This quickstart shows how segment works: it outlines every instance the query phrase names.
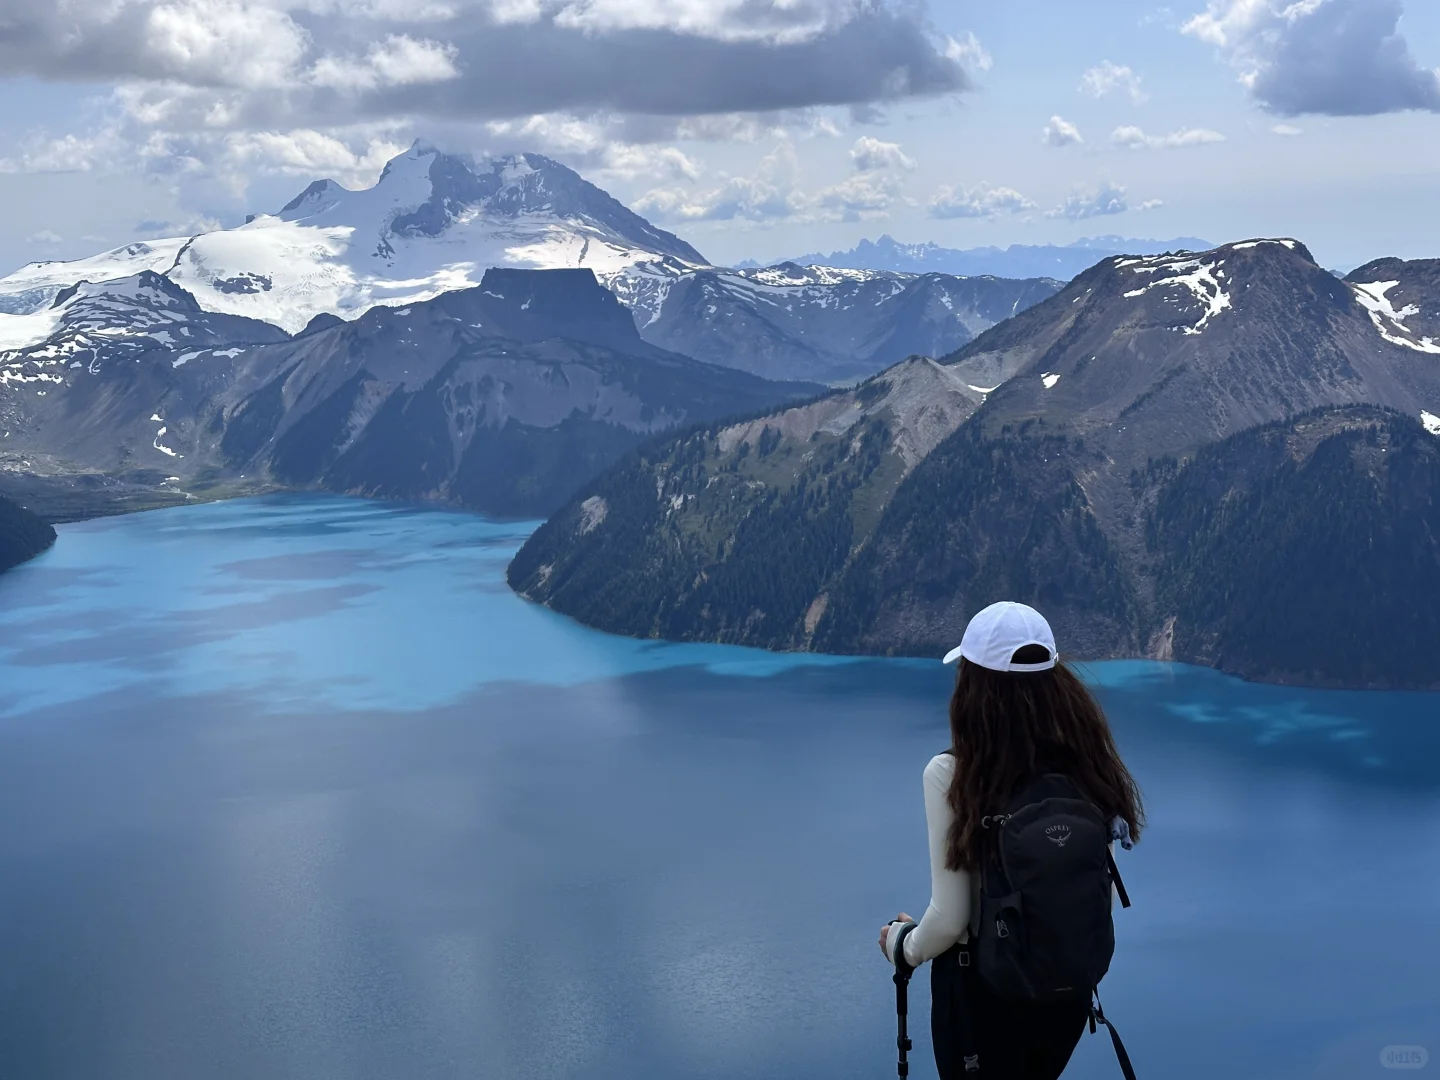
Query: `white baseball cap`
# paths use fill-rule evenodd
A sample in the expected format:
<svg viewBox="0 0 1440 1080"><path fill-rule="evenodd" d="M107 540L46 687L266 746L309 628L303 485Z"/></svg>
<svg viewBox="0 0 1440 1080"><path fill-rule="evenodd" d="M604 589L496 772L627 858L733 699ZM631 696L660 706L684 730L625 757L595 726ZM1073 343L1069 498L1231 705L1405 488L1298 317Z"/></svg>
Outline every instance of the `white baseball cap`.
<svg viewBox="0 0 1440 1080"><path fill-rule="evenodd" d="M959 646L945 655L943 663L950 664L962 657L987 669L1004 672L1030 672L1048 670L1055 667L1058 657L1052 630L1042 615L1031 607L1016 602L999 602L983 609L970 620ZM1027 664L1013 663L1012 658L1016 651L1028 645L1041 645L1049 652L1049 659L1041 663Z"/></svg>

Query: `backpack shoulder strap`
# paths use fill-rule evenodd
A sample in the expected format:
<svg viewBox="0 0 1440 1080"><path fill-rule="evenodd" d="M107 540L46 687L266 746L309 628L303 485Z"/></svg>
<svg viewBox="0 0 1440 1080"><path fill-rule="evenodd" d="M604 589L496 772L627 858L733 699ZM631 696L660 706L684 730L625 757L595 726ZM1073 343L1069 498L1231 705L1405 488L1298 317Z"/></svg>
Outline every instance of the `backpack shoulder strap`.
<svg viewBox="0 0 1440 1080"><path fill-rule="evenodd" d="M1106 857L1108 868L1123 908L1131 907L1131 903L1114 859L1113 853L1107 843L1106 850Z"/></svg>
<svg viewBox="0 0 1440 1080"><path fill-rule="evenodd" d="M1126 1080L1137 1080L1131 1061L1120 1037L1113 1025L1104 1015L1097 992L1090 1008L1089 1025L1091 1034L1095 1034L1097 1022L1107 1027L1122 1072Z"/></svg>

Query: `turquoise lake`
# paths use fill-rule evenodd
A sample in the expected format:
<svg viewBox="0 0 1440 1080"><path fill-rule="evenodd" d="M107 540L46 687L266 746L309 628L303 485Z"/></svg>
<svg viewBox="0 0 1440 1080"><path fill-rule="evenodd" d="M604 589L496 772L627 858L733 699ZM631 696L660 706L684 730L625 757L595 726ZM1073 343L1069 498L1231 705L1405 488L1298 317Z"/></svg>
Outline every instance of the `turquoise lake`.
<svg viewBox="0 0 1440 1080"><path fill-rule="evenodd" d="M894 1076L894 989L874 938L899 909L919 915L929 895L920 772L948 740L945 709L953 672L936 661L854 659L639 641L599 634L514 597L503 568L532 527L430 508L300 496L200 505L63 526L55 549L0 579L0 1069L3 1080L423 1080L440 1079L856 1080ZM1101 995L1144 1080L1387 1077L1386 1046L1423 1046L1440 1066L1440 695L1314 691L1247 684L1200 668L1121 661L1086 666L1147 799L1151 828L1119 861L1135 906L1116 913L1118 953ZM912 1077L932 1077L926 977L912 985ZM1104 1034L1083 1037L1066 1077L1120 1077Z"/></svg>

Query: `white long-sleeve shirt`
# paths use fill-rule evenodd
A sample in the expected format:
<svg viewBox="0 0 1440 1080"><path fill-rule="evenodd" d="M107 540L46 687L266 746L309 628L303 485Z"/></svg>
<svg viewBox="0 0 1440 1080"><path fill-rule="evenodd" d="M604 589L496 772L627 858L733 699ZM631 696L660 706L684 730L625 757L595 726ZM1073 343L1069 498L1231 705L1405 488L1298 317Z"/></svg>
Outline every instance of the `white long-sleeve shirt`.
<svg viewBox="0 0 1440 1080"><path fill-rule="evenodd" d="M932 758L923 771L923 784L931 869L931 897L928 907L916 928L907 935L904 942L905 960L912 966L917 966L943 953L957 942L968 941L969 924L978 886L975 876L965 870L955 871L945 868L948 834L955 815L946 798L954 776L955 760L953 755L942 753ZM887 940L887 955L893 963L893 941L898 936L893 925Z"/></svg>

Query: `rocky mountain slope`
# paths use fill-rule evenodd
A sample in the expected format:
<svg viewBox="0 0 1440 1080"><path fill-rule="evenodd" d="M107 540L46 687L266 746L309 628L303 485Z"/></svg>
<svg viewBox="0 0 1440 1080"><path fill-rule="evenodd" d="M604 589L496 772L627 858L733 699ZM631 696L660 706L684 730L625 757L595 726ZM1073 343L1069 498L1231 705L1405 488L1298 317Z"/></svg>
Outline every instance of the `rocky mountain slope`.
<svg viewBox="0 0 1440 1080"><path fill-rule="evenodd" d="M654 348L639 337L628 311L585 270L540 272L491 269L480 287L401 309L376 308L352 323L330 326L286 344L263 350L229 399L218 451L229 468L248 473L264 471L280 483L394 498L438 499L503 515L538 516L554 510L587 478L650 435L697 420L752 411L820 391L817 385L777 383Z"/></svg>
<svg viewBox="0 0 1440 1080"><path fill-rule="evenodd" d="M957 639L969 614L999 597L1026 599L1047 611L1071 654L1094 657L1150 655L1211 662L1251 676L1371 685L1416 685L1416 670L1369 643L1359 668L1337 655L1343 618L1374 626L1380 609L1364 574L1336 583L1324 650L1301 665L1240 635L1213 592L1185 597L1186 580L1226 593L1216 578L1192 577L1202 548L1186 549L1164 525L1168 507L1272 498L1292 537L1304 525L1336 547L1336 565L1360 567L1366 550L1353 523L1404 538L1387 550L1396 567L1417 566L1415 588L1425 590L1435 558L1424 531L1435 488L1406 491L1404 478L1424 477L1440 424L1440 372L1416 317L1436 300L1413 265L1386 268L1384 278L1410 282L1405 304L1375 321L1373 282L1341 280L1321 269L1295 240L1244 241L1192 255L1109 258L1042 303L985 333L935 368L925 399L943 409L894 408L927 361L910 361L849 392L739 424L702 428L646 447L588 485L525 546L510 569L514 588L583 620L618 632L833 651L937 655ZM1241 516L1205 541L1211 567L1248 557L1282 575L1288 550L1279 531L1258 536ZM1271 589L1280 611L1300 611L1303 577ZM1339 519L1312 496L1331 482L1348 493ZM1408 602L1440 607L1440 596L1412 592ZM1282 433L1244 441L1263 424ZM1214 484L1197 480L1221 460ZM1275 439L1299 450L1276 457Z"/></svg>
<svg viewBox="0 0 1440 1080"><path fill-rule="evenodd" d="M59 294L60 327L42 344L0 355L0 486L60 516L83 516L86 503L117 508L274 487L313 487L401 498L439 499L500 514L539 515L553 509L579 484L642 439L672 426L759 409L821 391L818 385L777 383L666 352L641 340L629 312L587 271L491 270L479 286L403 307L378 306L354 321L319 318L294 338L263 322L203 311L179 285L151 273ZM124 334L92 329L92 317L114 318L120 312Z"/></svg>
<svg viewBox="0 0 1440 1080"><path fill-rule="evenodd" d="M34 514L0 495L0 574L5 571L41 553L55 542L56 536L55 530Z"/></svg>

